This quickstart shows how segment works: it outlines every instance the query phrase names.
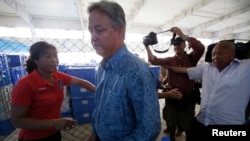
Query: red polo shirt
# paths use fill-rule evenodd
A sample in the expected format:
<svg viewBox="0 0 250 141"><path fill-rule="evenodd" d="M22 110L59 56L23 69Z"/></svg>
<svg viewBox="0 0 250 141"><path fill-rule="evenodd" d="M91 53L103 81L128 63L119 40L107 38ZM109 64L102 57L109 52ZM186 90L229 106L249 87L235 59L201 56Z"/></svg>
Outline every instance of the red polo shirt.
<svg viewBox="0 0 250 141"><path fill-rule="evenodd" d="M12 100L11 98L12 105L28 107L28 112L26 116L31 118L44 120L45 119L51 119L60 118L61 110L61 105L63 101L64 96L63 91L63 86L69 84L72 78L72 77L67 74L60 72L55 72L52 74L55 79L55 84L53 85L49 84L40 76L36 70L21 79L18 82L13 89L12 94ZM54 128L48 128L44 129L30 130L25 129L21 129L19 136L20 139L29 140L40 139L48 136L58 131L58 129Z"/></svg>

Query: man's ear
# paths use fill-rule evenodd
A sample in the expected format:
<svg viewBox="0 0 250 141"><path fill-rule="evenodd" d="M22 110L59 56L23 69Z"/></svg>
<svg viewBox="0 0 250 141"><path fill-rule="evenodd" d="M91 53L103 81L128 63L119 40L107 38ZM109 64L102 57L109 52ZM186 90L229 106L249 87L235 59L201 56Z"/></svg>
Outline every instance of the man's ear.
<svg viewBox="0 0 250 141"><path fill-rule="evenodd" d="M124 37L125 36L124 32L125 34L125 29L121 27L118 27L116 30L120 36Z"/></svg>

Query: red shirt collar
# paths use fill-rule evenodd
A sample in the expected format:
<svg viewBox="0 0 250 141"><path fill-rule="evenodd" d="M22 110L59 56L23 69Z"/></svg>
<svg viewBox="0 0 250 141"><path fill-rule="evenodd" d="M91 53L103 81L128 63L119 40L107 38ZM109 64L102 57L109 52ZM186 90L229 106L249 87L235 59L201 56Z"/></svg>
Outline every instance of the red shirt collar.
<svg viewBox="0 0 250 141"><path fill-rule="evenodd" d="M36 69L34 71L33 69L33 73L32 71L30 75L35 79L33 80L36 80L38 84L43 86L48 84L47 81L42 78ZM58 78L55 71L53 74L52 72L52 76L55 78L55 82L59 81L58 80Z"/></svg>

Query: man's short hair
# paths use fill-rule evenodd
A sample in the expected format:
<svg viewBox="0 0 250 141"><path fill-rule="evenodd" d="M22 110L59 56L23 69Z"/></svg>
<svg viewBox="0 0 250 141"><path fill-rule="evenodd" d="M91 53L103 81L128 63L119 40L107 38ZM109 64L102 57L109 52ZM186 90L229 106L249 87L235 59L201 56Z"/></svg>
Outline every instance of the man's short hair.
<svg viewBox="0 0 250 141"><path fill-rule="evenodd" d="M172 43L174 45L180 45L181 43L185 43L185 39L184 41L181 37L178 37L174 39Z"/></svg>

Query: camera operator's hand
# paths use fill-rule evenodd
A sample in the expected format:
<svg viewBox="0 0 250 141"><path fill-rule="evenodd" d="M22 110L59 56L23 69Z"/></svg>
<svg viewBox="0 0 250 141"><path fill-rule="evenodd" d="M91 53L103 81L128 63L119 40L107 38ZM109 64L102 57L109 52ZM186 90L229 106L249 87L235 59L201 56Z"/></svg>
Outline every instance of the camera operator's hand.
<svg viewBox="0 0 250 141"><path fill-rule="evenodd" d="M150 47L149 46L149 42L145 39L143 39L143 43L146 48Z"/></svg>
<svg viewBox="0 0 250 141"><path fill-rule="evenodd" d="M172 27L170 30L171 32L176 33L179 37L184 38L185 36L181 30L180 28L176 27Z"/></svg>

